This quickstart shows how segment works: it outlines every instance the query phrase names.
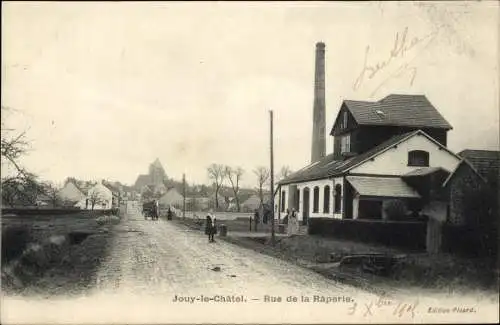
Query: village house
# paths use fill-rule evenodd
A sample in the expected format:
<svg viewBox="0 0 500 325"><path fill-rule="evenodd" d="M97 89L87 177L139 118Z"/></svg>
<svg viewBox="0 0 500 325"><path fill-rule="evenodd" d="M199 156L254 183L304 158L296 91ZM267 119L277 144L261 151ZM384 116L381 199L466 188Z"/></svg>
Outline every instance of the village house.
<svg viewBox="0 0 500 325"><path fill-rule="evenodd" d="M362 220L389 220L389 207L396 202L403 205L408 220L415 220L423 214L432 219L443 222L451 219L449 197L443 184L465 159L447 148L448 132L453 128L424 95L413 95L391 94L377 101L363 101L343 100L329 135L333 137L333 153L326 155L324 67L324 43L318 43L316 49L316 60L313 123L313 135L311 153L311 163L279 182L274 201L278 219L283 218L289 208L298 211L298 218L305 226L311 218L322 218Z"/></svg>
<svg viewBox="0 0 500 325"><path fill-rule="evenodd" d="M244 212L254 212L262 207L261 204L261 200L258 194L254 194L244 201L241 205L241 211ZM265 204L269 203L271 195L265 194L263 198L263 203Z"/></svg>
<svg viewBox="0 0 500 325"><path fill-rule="evenodd" d="M169 207L173 207L177 209L182 209L183 207L184 202L184 198L175 187L169 189L166 193L159 198L158 201L160 208L165 209Z"/></svg>
<svg viewBox="0 0 500 325"><path fill-rule="evenodd" d="M118 208L122 202L124 193L121 187L118 183L105 181L103 179L102 184L111 191L112 195L112 208Z"/></svg>
<svg viewBox="0 0 500 325"><path fill-rule="evenodd" d="M65 184L63 188L58 191L58 196L63 202L67 202L71 205L82 208L85 208L86 193L83 192L74 182L69 180Z"/></svg>
<svg viewBox="0 0 500 325"><path fill-rule="evenodd" d="M86 200L85 209L94 210L107 210L113 208L113 193L108 187L104 185L102 181L101 181L89 189L87 193Z"/></svg>

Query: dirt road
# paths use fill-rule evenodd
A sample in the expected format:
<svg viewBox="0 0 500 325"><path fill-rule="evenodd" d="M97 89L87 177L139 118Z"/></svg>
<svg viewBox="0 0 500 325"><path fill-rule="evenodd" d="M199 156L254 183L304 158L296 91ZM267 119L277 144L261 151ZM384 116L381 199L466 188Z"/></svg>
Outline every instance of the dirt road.
<svg viewBox="0 0 500 325"><path fill-rule="evenodd" d="M498 303L478 302L477 297L466 302L446 301L436 297L427 297L425 302L416 295L387 299L329 280L315 273L292 264L239 247L220 240L212 243L200 232L182 228L169 221L146 221L139 214L131 215L116 227L110 254L97 274L97 285L94 291L87 296L72 299L43 301L20 299L3 299L2 323L174 323L320 323L409 322L435 322L443 318L440 313L428 313L430 307L452 308L456 305L474 310L467 312L447 313L447 321L488 320L498 318Z"/></svg>
<svg viewBox="0 0 500 325"><path fill-rule="evenodd" d="M360 291L328 280L314 273L285 262L219 240L214 243L209 243L207 238L199 232L182 228L170 222L145 220L137 214L118 226L110 258L98 275L98 285L101 292L126 292L134 294L155 295L172 298L176 295L216 294L235 295L247 294L248 298L261 298L267 294L294 294L353 295Z"/></svg>

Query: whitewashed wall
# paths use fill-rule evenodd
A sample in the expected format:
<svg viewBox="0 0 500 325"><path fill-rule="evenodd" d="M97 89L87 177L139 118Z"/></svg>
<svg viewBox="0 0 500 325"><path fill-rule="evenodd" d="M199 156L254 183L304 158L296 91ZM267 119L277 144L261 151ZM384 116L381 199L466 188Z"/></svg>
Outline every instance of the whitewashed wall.
<svg viewBox="0 0 500 325"><path fill-rule="evenodd" d="M374 161L368 161L357 167L350 170L350 173L375 174L388 175L402 175L420 168L415 166L408 166L408 152L415 150L423 150L429 152L429 167L441 167L451 172L454 170L460 161L458 158L442 148L424 136L418 134L397 145L397 148L392 148L378 156L374 158Z"/></svg>
<svg viewBox="0 0 500 325"><path fill-rule="evenodd" d="M111 209L112 207L112 193L108 188L101 184L96 184L95 186L88 190L87 199L89 200L88 204L87 209L92 209L92 205L91 200L95 192L99 199L99 202L95 204L94 209L94 210L105 209Z"/></svg>
<svg viewBox="0 0 500 325"><path fill-rule="evenodd" d="M299 221L303 219L303 191L305 188L309 188L309 217L314 218L325 217L341 219L342 217L342 199L340 200L341 204L341 208L339 213L334 213L334 191L336 183L342 185L342 197L344 196L343 177L339 177L334 179L325 179L307 182L292 184L293 185L297 185L297 189L300 191L298 217ZM289 185L281 186L281 192L285 191L285 208L283 213L281 210L281 206L279 205L280 193L278 191L275 197L275 201L278 206L278 212L275 213L275 217L278 218L278 214L281 218L285 218L287 208L288 209L293 210L289 205ZM324 189L326 185L330 186L329 197L330 195L329 209L327 213L324 213L323 206L325 198L324 195ZM319 188L319 208L317 213L313 213L314 193L314 189L317 185Z"/></svg>
<svg viewBox="0 0 500 325"><path fill-rule="evenodd" d="M328 179L322 179L324 180L310 181L312 182L300 183L297 188L300 190L299 206L300 208L299 216L299 220L303 219L303 195L303 191L305 188L309 188L309 218L322 217L333 217L332 191L334 185L332 180ZM324 193L324 187L328 185L330 188L330 198L329 213L323 213ZM313 213L314 193L314 187L319 187L319 208L317 213Z"/></svg>
<svg viewBox="0 0 500 325"><path fill-rule="evenodd" d="M76 185L71 182L68 182L58 193L59 197L66 200L76 201L80 202L81 200L85 201L85 196L76 186Z"/></svg>

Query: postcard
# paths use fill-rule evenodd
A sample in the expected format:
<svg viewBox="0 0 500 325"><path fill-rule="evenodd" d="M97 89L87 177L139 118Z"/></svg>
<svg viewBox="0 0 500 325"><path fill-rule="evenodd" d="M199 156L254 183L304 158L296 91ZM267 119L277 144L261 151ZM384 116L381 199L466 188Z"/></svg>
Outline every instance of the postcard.
<svg viewBox="0 0 500 325"><path fill-rule="evenodd" d="M498 205L500 157L498 50L499 4L493 1L349 2L2 2L2 90L1 185L2 199L1 324L192 324L499 323Z"/></svg>

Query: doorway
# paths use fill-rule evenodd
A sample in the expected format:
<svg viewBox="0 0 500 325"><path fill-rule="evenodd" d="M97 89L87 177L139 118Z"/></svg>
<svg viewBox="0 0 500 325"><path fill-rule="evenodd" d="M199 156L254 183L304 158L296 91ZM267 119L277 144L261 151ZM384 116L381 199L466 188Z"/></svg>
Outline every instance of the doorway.
<svg viewBox="0 0 500 325"><path fill-rule="evenodd" d="M303 218L302 219L302 223L303 225L307 225L308 224L309 214L310 196L310 192L309 188L305 187L303 191L303 205L302 214Z"/></svg>

